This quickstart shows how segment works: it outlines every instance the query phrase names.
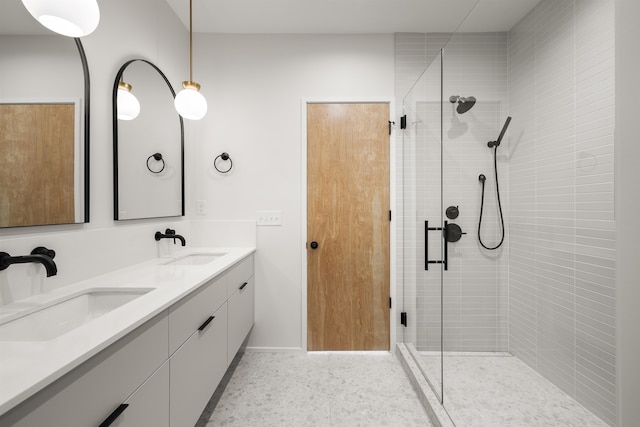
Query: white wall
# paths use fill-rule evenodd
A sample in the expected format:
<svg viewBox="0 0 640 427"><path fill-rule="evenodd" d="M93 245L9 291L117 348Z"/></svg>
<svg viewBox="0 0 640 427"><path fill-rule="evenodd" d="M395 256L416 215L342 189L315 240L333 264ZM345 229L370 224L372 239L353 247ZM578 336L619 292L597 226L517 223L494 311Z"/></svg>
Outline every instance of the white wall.
<svg viewBox="0 0 640 427"><path fill-rule="evenodd" d="M637 20L640 15L640 3L636 0L616 0L616 181L616 203L615 208L617 225L616 229L617 241L617 280L618 322L617 326L618 406L618 426L627 426L636 425L640 419L640 406L637 399L640 394L640 370L637 365L640 358L640 311L638 307L640 300L640 283L638 263L640 256L640 223L638 219L640 204L638 185L640 181L640 146L638 134L638 114L637 101L640 97L640 85L637 71L640 65L637 53L640 30Z"/></svg>
<svg viewBox="0 0 640 427"><path fill-rule="evenodd" d="M156 256L159 252L171 249L166 241L159 245L153 238L154 232L170 225L189 239L187 222L180 219L137 221L117 224L113 221L111 93L116 72L124 61L136 57L146 58L162 68L175 88L188 74L188 33L164 0L112 0L100 2L101 21L97 31L82 39L91 75L91 223L82 225L29 227L0 229L0 250L15 255L27 254L36 246L44 245L57 251L58 276L46 278L43 267L29 264L15 265L0 273L0 303L10 302L37 293L56 288Z"/></svg>
<svg viewBox="0 0 640 427"><path fill-rule="evenodd" d="M393 35L210 35L196 34L194 41L194 80L200 83L209 104L208 116L191 126L193 150L189 152L189 169L187 211L194 207L197 200L207 200L207 215L200 217L220 220L255 219L257 210L281 210L283 223L282 227L258 227L256 259L256 321L248 346L255 348L306 349L302 330L306 317L303 301L306 279L303 275L303 265L306 261L305 238L307 231L303 229L305 197L302 150L301 103L303 99L389 99L393 97ZM228 152L233 160L233 169L228 175L221 175L212 168L214 158L223 151Z"/></svg>

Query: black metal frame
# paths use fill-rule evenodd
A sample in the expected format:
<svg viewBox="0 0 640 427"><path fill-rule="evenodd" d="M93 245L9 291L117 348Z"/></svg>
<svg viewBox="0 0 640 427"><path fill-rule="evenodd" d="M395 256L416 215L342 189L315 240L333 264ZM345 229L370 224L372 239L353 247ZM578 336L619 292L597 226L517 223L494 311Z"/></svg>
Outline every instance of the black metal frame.
<svg viewBox="0 0 640 427"><path fill-rule="evenodd" d="M74 38L75 43L78 50L83 70L84 80L84 161L84 216L83 223L90 223L90 76L88 64L84 49L82 44L80 38Z"/></svg>
<svg viewBox="0 0 640 427"><path fill-rule="evenodd" d="M144 59L137 58L128 61L123 64L118 71L115 79L112 94L113 146L113 173L114 195L114 220L120 220L119 215L118 192L118 130L117 107L117 97L118 85L126 68L132 63L140 61L149 65L159 73L166 83L174 99L176 94L171 84L166 76L156 65L149 61ZM183 118L176 112L180 122L181 146L181 215L175 216L185 216L185 182L184 159L184 125ZM146 219L144 218L134 218L137 219Z"/></svg>

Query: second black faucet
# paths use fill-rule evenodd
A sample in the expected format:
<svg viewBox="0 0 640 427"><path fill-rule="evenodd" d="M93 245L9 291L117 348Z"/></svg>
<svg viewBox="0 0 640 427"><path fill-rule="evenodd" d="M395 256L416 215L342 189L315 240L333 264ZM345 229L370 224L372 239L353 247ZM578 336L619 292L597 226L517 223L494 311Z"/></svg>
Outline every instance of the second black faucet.
<svg viewBox="0 0 640 427"><path fill-rule="evenodd" d="M184 237L178 234L176 234L175 230L174 230L167 228L164 234L159 231L158 230L155 234L155 240L158 241L165 238L169 239L173 239L175 245L175 240L178 239L181 241L181 245L184 246L186 245L186 241Z"/></svg>

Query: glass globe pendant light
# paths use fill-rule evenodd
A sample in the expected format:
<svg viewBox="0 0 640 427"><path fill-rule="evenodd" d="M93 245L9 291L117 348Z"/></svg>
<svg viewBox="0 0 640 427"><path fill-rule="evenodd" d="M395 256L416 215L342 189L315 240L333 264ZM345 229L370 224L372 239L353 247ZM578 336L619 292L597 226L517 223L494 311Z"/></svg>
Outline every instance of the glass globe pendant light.
<svg viewBox="0 0 640 427"><path fill-rule="evenodd" d="M117 102L117 118L120 120L133 120L140 114L140 104L136 97L131 92L131 85L122 80L118 83Z"/></svg>
<svg viewBox="0 0 640 427"><path fill-rule="evenodd" d="M189 56L190 60L189 67L189 80L182 83L184 89L177 94L174 101L174 104L177 111L183 118L191 120L199 120L204 117L207 111L207 102L203 95L199 92L200 88L199 84L193 81L192 76L192 0L190 0L190 6L189 11L190 15L189 30Z"/></svg>
<svg viewBox="0 0 640 427"><path fill-rule="evenodd" d="M100 11L96 0L22 0L23 5L32 16L45 27L59 34L70 37L82 37L91 33L97 28L100 18Z"/></svg>

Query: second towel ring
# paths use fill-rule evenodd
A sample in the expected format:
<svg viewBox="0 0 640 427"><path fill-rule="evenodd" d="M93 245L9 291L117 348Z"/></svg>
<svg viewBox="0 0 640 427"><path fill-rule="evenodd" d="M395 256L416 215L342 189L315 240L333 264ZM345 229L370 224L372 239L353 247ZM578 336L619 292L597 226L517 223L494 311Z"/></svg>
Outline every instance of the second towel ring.
<svg viewBox="0 0 640 427"><path fill-rule="evenodd" d="M228 173L232 168L233 167L233 163L228 153L224 152L223 153L217 156L214 160L214 168L219 172L225 174L223 173ZM226 170L222 170L218 168L217 163L218 159L220 159L223 161L229 161L229 166Z"/></svg>
<svg viewBox="0 0 640 427"><path fill-rule="evenodd" d="M166 164L163 158L161 153L155 153L148 157L146 164L149 171L155 174L161 173L165 168ZM157 161L161 161L162 163L162 167L160 170L156 171L152 170L150 166L149 167L149 162L152 158L156 160Z"/></svg>

